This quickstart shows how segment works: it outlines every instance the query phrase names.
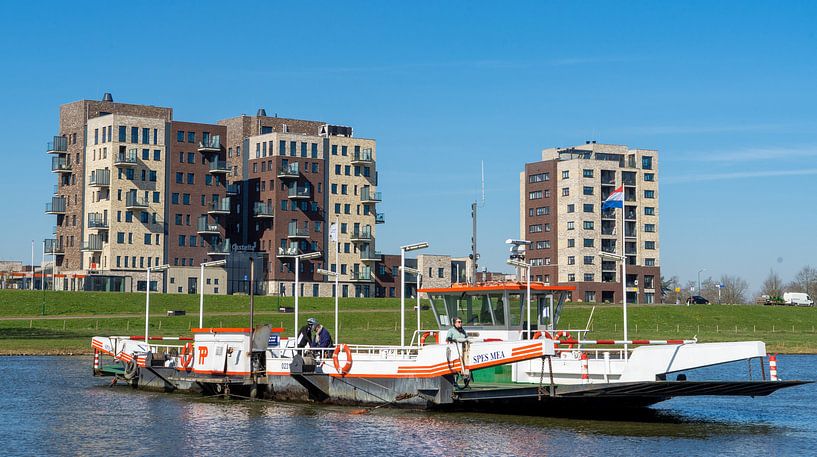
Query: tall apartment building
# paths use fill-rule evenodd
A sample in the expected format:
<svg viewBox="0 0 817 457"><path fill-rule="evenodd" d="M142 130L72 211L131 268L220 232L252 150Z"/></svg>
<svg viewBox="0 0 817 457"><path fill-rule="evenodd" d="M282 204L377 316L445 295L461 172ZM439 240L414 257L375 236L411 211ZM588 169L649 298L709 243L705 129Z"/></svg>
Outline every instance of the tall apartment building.
<svg viewBox="0 0 817 457"><path fill-rule="evenodd" d="M592 302L618 302L622 300L621 263L601 257L598 252L626 253L628 302L653 303L660 290L660 280L658 180L658 151L597 143L593 141L580 146L543 149L541 161L526 164L520 176L520 237L531 242L526 255L531 264L531 280L577 287L572 300ZM624 188L624 246L621 245L622 215L619 209L601 210L602 202L621 184Z"/></svg>

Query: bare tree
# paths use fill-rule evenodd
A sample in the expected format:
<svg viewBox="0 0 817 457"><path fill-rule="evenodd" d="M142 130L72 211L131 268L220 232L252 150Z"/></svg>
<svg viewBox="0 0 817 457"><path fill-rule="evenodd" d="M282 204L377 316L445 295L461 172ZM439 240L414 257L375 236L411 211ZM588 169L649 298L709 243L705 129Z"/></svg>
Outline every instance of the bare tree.
<svg viewBox="0 0 817 457"><path fill-rule="evenodd" d="M767 295L770 297L778 297L782 296L783 282L781 278L774 270L770 270L770 273L764 281L761 287L761 295Z"/></svg>
<svg viewBox="0 0 817 457"><path fill-rule="evenodd" d="M740 277L727 275L723 274L721 277L720 281L723 286L721 289L721 299L722 303L733 304L739 304L746 303L747 298L746 294L748 290L748 283Z"/></svg>
<svg viewBox="0 0 817 457"><path fill-rule="evenodd" d="M805 266L797 273L793 281L787 288L794 292L803 292L810 295L817 293L817 269L810 266Z"/></svg>

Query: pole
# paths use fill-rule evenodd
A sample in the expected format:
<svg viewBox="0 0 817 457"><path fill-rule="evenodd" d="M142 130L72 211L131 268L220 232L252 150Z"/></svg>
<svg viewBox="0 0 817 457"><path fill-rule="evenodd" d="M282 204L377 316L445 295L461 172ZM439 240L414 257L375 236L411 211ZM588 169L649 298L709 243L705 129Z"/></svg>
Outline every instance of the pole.
<svg viewBox="0 0 817 457"><path fill-rule="evenodd" d="M31 284L30 289L34 291L34 278L35 280L34 271L34 240L32 240L31 243Z"/></svg>
<svg viewBox="0 0 817 457"><path fill-rule="evenodd" d="M42 302L41 315L45 315L45 293L46 287L45 278L46 278L44 265L45 251L45 240L43 240L42 245L41 269L41 274L42 296Z"/></svg>
<svg viewBox="0 0 817 457"><path fill-rule="evenodd" d="M300 258L296 253L295 260L295 275L294 306L294 322L295 340L297 345L298 335L298 326L299 304L299 262Z"/></svg>
<svg viewBox="0 0 817 457"><path fill-rule="evenodd" d="M201 270L200 277L199 289L200 293L200 299L199 322L199 328L203 328L203 322L204 300L204 293L203 289L204 281L204 271L205 267L203 262L200 265Z"/></svg>
<svg viewBox="0 0 817 457"><path fill-rule="evenodd" d="M401 320L400 346L405 346L405 270L405 249L401 248L401 266L400 271L401 293L400 322Z"/></svg>
<svg viewBox="0 0 817 457"><path fill-rule="evenodd" d="M627 305L627 278L626 267L627 261L625 239L625 209L624 200L622 197L622 222L621 233L622 255L622 278L623 304L623 325L624 341L628 341L628 328ZM625 361L628 357L628 346L625 342L624 347L624 355Z"/></svg>
<svg viewBox="0 0 817 457"><path fill-rule="evenodd" d="M472 250L471 257L472 255L471 272L471 283L476 283L478 264L477 241L477 204L475 201L472 205Z"/></svg>
<svg viewBox="0 0 817 457"><path fill-rule="evenodd" d="M149 331L149 318L150 296L150 266L146 270L146 312L145 335L145 340L146 344L148 343Z"/></svg>
<svg viewBox="0 0 817 457"><path fill-rule="evenodd" d="M422 275L418 273L417 278L417 290L416 294L417 312L416 310L417 318L417 331L418 343L419 345L419 341L421 326L421 314L420 310L421 302L419 293L419 289L421 286L421 281Z"/></svg>
<svg viewBox="0 0 817 457"><path fill-rule="evenodd" d="M339 239L338 235L339 225L339 219L340 218L336 217L335 234L335 286L334 290L335 300L335 322L334 329L335 341L338 341L339 317L338 297L339 291L339 264L338 266L339 258Z"/></svg>
<svg viewBox="0 0 817 457"><path fill-rule="evenodd" d="M530 285L530 264L527 264L526 269L527 274L526 275L527 283L526 290L527 312L527 339L531 340L531 308Z"/></svg>
<svg viewBox="0 0 817 457"><path fill-rule="evenodd" d="M250 304L250 328L254 330L254 258L250 257L250 282L249 286Z"/></svg>

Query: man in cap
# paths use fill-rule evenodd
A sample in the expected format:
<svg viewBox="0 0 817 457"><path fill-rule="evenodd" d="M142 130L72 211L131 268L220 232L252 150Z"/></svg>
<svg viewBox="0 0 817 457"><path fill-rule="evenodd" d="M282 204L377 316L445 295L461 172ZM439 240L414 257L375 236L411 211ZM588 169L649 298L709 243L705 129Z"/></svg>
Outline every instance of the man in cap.
<svg viewBox="0 0 817 457"><path fill-rule="evenodd" d="M317 322L315 318L307 318L307 322L299 331L297 341L297 348L304 348L308 346L311 347L313 346L313 337L312 332L314 327Z"/></svg>

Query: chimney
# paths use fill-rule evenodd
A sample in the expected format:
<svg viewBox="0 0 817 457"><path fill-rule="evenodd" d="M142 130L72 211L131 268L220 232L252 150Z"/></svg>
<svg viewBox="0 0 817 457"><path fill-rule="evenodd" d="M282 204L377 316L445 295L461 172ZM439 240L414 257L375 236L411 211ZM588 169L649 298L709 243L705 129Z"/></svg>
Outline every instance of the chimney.
<svg viewBox="0 0 817 457"><path fill-rule="evenodd" d="M102 101L107 102L113 102L113 99L111 93L105 92L103 96Z"/></svg>
<svg viewBox="0 0 817 457"><path fill-rule="evenodd" d="M267 116L264 108L259 108L257 112L257 116L260 117L265 117Z"/></svg>

